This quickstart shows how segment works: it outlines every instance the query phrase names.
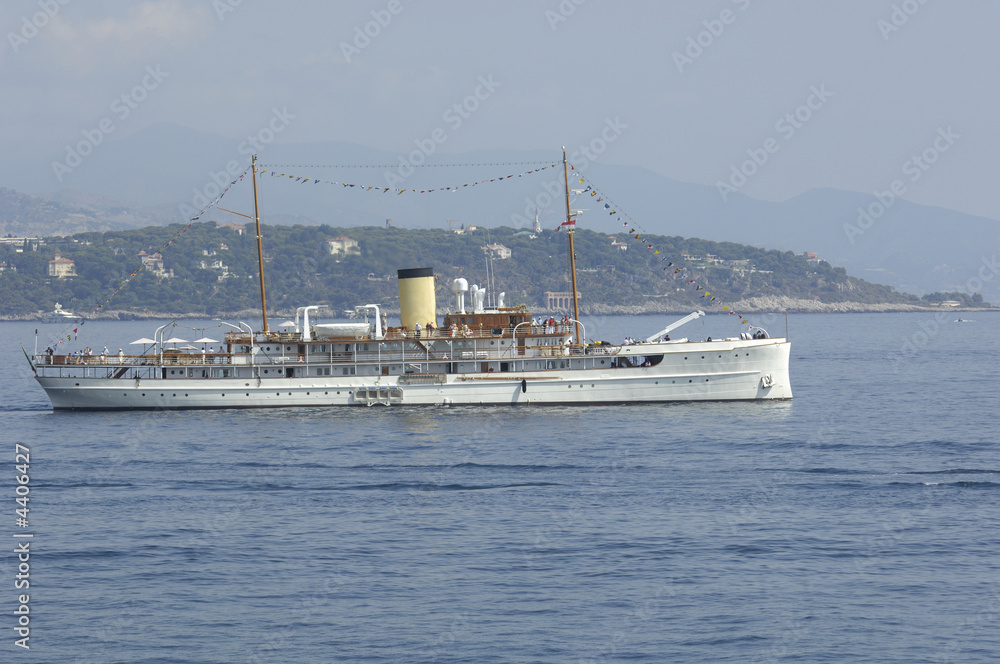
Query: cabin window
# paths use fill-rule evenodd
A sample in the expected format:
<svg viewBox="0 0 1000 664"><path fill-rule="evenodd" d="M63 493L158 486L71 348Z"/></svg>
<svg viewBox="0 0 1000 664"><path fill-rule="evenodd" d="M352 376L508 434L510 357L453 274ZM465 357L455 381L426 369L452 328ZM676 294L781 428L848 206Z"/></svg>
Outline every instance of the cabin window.
<svg viewBox="0 0 1000 664"><path fill-rule="evenodd" d="M356 375L356 371L354 367L344 367L343 370L343 375L347 376L351 376Z"/></svg>
<svg viewBox="0 0 1000 664"><path fill-rule="evenodd" d="M317 367L316 370L316 375L321 376L327 376L331 375L331 371L329 367Z"/></svg>

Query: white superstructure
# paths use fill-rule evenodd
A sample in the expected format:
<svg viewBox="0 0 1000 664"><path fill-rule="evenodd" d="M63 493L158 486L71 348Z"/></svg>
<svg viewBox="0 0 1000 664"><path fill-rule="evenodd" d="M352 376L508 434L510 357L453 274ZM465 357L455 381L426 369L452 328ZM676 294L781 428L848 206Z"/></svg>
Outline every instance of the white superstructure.
<svg viewBox="0 0 1000 664"><path fill-rule="evenodd" d="M695 341L649 341L618 345L573 343L575 321L533 321L525 308L511 308L447 314L440 329L422 330L419 337L399 327L382 330L379 307L367 305L373 322L313 326L297 332L259 333L232 331L219 352L183 351L165 348L161 337L147 355L80 356L42 355L34 357L37 379L56 409L167 409L371 405L502 405L607 404L641 402L790 399L792 395L788 376L789 343L786 339L754 338Z"/></svg>

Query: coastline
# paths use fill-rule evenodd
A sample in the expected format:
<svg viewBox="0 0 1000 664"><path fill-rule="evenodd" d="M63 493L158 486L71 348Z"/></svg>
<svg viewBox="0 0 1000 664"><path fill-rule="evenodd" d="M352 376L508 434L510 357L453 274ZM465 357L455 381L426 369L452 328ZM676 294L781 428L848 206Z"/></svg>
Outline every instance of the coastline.
<svg viewBox="0 0 1000 664"><path fill-rule="evenodd" d="M761 296L738 301L731 306L734 310L749 314L774 313L837 313L966 312L999 311L1000 307L959 307L923 306L905 303L871 303L849 302L825 303L813 300L771 296ZM140 311L110 310L95 316L80 316L83 320L106 321L162 320L242 319L247 320L260 318L261 309L247 309L238 311L209 314L197 312L193 313L175 313L144 310ZM581 305L581 314L590 316L611 315L641 315L686 314L698 308L694 306L664 306L652 303L647 305ZM41 322L44 313L21 316L0 316L0 322ZM289 318L295 315L294 310L278 310L271 312L271 317ZM539 315L566 314L562 311L550 311L538 309L533 312ZM399 315L398 308L384 308L388 315Z"/></svg>

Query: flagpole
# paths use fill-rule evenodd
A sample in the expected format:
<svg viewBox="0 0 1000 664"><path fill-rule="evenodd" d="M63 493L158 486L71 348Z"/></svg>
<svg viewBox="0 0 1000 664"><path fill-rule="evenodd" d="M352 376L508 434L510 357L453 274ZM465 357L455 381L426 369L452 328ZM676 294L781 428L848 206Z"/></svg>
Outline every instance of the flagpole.
<svg viewBox="0 0 1000 664"><path fill-rule="evenodd" d="M258 203L256 153L252 157L252 176L254 200L254 215L256 226L256 235L258 252L261 302L262 308L262 313L263 331L265 334L269 332L267 317L263 259L262 244L262 237L261 233Z"/></svg>
<svg viewBox="0 0 1000 664"><path fill-rule="evenodd" d="M577 292L577 286L575 266L575 253L574 242L575 226L572 217L568 179L568 164L565 146L563 146L563 157L565 189L566 211L566 222L568 226L571 282L574 313L576 344L581 346L582 342L580 333L579 310Z"/></svg>

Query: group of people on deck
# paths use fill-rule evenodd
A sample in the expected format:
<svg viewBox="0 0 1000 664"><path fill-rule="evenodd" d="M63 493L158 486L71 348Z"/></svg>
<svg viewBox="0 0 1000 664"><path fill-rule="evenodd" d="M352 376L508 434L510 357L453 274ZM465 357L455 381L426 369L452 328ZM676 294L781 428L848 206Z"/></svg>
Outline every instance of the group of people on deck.
<svg viewBox="0 0 1000 664"><path fill-rule="evenodd" d="M532 318L533 331L537 331L546 334L570 332L571 319L566 315L561 319L557 319L551 316L547 319Z"/></svg>
<svg viewBox="0 0 1000 664"><path fill-rule="evenodd" d="M109 349L105 346L99 356L99 361L94 361L94 350L90 347L85 347L83 350L71 351L66 354L66 364L108 364ZM45 353L48 364L52 364L55 356L55 350L51 347L47 347ZM118 348L118 363L124 363L125 358L123 349Z"/></svg>

